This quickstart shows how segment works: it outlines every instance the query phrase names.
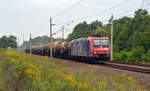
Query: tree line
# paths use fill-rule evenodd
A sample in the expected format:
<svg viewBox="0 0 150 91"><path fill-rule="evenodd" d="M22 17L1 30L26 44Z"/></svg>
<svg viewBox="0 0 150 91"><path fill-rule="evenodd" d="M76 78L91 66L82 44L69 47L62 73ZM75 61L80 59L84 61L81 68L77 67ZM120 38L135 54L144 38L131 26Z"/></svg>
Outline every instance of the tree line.
<svg viewBox="0 0 150 91"><path fill-rule="evenodd" d="M13 48L17 48L17 41L16 43L17 38L15 36L11 35L9 36L2 36L0 39L0 48L5 48L5 49L9 47Z"/></svg>
<svg viewBox="0 0 150 91"><path fill-rule="evenodd" d="M40 45L49 44L50 42L50 37L46 36L39 36L37 37L36 37L32 39L31 40L31 46L36 46ZM22 47L28 47L29 45L29 41L24 41L22 45ZM57 40L62 40L59 38L52 38L52 40L53 42Z"/></svg>

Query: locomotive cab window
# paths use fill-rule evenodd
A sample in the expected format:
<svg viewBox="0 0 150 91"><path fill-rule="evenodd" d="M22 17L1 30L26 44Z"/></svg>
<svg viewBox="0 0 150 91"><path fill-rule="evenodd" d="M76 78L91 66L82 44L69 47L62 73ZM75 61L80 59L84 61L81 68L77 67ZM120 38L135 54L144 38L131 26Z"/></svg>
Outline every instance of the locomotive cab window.
<svg viewBox="0 0 150 91"><path fill-rule="evenodd" d="M93 46L96 47L109 47L109 44L108 40L104 39L94 39L93 42Z"/></svg>

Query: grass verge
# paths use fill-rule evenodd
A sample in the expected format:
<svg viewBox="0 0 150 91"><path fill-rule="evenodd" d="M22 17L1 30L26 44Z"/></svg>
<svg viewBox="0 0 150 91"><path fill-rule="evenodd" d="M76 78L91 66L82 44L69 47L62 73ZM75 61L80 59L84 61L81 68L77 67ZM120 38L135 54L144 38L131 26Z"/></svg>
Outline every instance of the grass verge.
<svg viewBox="0 0 150 91"><path fill-rule="evenodd" d="M26 54L22 52L18 52L17 50L2 50L1 48L0 53L0 90L5 91L140 91L147 90L141 87L132 76L127 77L126 75L110 75L106 77L104 74L97 76L93 75L93 70L91 69L90 68L86 70L81 74L78 71L64 65L54 63L56 62L55 61L51 61L48 57L42 57Z"/></svg>

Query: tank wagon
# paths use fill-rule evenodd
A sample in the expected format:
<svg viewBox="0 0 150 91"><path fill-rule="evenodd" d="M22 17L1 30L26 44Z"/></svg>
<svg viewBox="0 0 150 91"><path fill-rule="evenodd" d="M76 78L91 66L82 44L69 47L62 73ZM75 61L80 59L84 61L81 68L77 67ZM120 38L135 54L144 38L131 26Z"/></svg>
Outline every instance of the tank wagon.
<svg viewBox="0 0 150 91"><path fill-rule="evenodd" d="M85 60L89 62L96 61L107 62L110 58L110 42L108 37L87 37L83 38L75 39L71 41L57 41L52 44L52 50L53 48L52 52L54 57L69 58L76 58L81 59L85 61ZM31 47L31 52L34 54L38 55L49 56L50 54L50 46L49 44L45 44L47 45L37 46ZM29 52L29 48L26 48L25 51L28 52Z"/></svg>

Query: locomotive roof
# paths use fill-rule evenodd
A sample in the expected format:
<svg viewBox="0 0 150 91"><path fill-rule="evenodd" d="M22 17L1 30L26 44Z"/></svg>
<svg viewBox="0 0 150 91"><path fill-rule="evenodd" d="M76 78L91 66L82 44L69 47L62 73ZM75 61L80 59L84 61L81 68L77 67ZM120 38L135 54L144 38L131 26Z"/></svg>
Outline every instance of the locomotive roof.
<svg viewBox="0 0 150 91"><path fill-rule="evenodd" d="M81 37L83 38L74 39L74 41L79 40L92 39L110 39L107 37Z"/></svg>
<svg viewBox="0 0 150 91"><path fill-rule="evenodd" d="M88 39L110 39L107 37L88 37Z"/></svg>

